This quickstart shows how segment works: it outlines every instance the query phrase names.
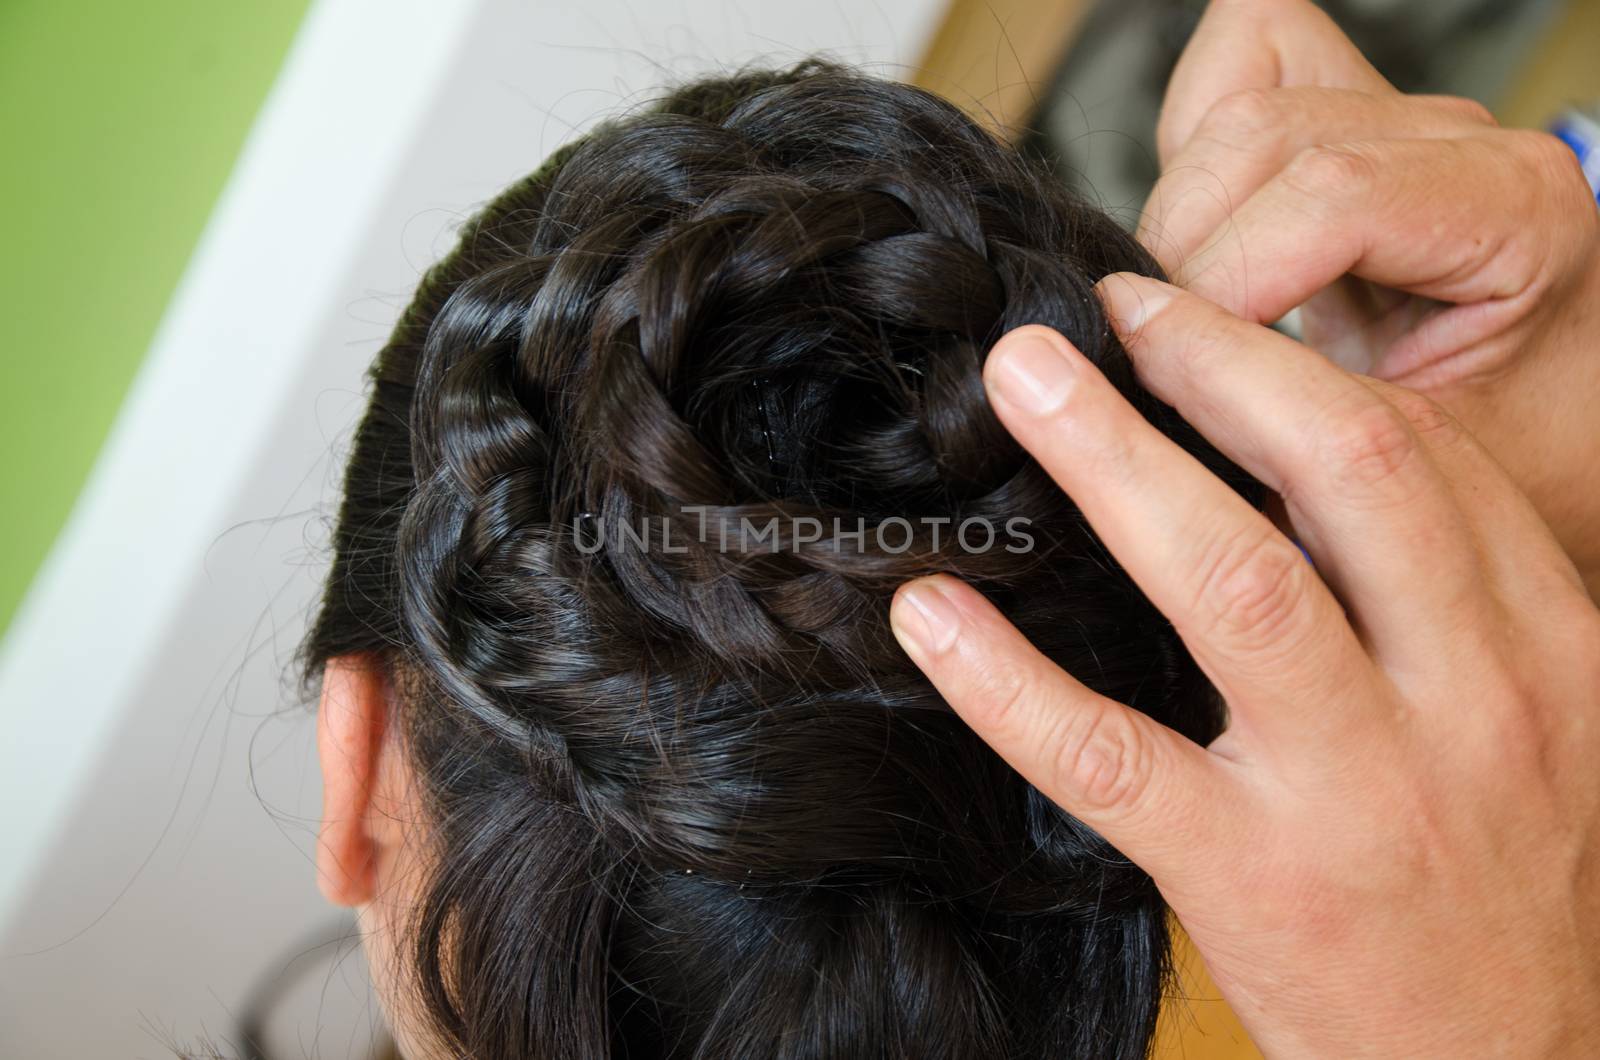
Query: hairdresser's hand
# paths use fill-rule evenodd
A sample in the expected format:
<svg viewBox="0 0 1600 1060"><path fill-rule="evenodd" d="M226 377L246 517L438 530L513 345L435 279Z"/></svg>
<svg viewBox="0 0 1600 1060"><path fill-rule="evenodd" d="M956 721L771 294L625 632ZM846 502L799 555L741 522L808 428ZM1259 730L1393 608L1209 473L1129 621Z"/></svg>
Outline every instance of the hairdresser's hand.
<svg viewBox="0 0 1600 1060"><path fill-rule="evenodd" d="M998 343L984 372L993 406L1008 428L1077 503L1110 550L1175 627L1229 704L1230 729L1207 749L1086 688L1040 656L977 591L944 575L908 584L896 598L891 617L902 644L960 715L1033 783L1151 873L1240 1018L1268 1055L1287 1057L1567 1057L1600 1055L1600 617L1538 514L1456 421L1416 394L1350 375L1296 342L1156 280L1114 275L1100 289L1146 385L1284 499L1288 517L1316 567L1267 519L1146 422L1064 338L1043 327L1019 328Z"/></svg>
<svg viewBox="0 0 1600 1060"><path fill-rule="evenodd" d="M1464 421L1538 507L1600 595L1600 496L1594 470L1600 456L1600 269L1600 214L1571 149L1543 133L1501 129L1479 104L1457 98L1401 96L1370 66L1324 14L1304 0L1219 0L1211 5L1172 77L1157 133L1164 172L1143 215L1140 236L1180 284L1255 322L1271 322L1298 305L1307 343L1346 367L1424 391Z"/></svg>

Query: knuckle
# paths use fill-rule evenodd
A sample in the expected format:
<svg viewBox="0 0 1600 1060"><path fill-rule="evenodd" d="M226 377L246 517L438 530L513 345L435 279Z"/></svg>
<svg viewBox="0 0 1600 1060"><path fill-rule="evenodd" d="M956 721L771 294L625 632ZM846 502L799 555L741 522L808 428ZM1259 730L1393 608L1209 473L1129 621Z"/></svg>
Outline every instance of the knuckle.
<svg viewBox="0 0 1600 1060"><path fill-rule="evenodd" d="M1108 487L1122 485L1137 477L1139 440L1141 436L1141 424L1131 422L1132 416L1111 415L1105 418L1111 422L1096 425L1094 430L1074 433L1073 442L1080 459L1086 464L1091 475L1096 481Z"/></svg>
<svg viewBox="0 0 1600 1060"><path fill-rule="evenodd" d="M1235 355L1241 341L1238 318L1232 317L1209 302L1197 298L1176 300L1153 321L1145 325L1147 340L1130 347L1128 353L1142 377L1152 374L1163 376L1171 374L1187 380L1204 380L1212 376L1217 366ZM1154 326L1162 329L1156 335L1149 332Z"/></svg>
<svg viewBox="0 0 1600 1060"><path fill-rule="evenodd" d="M1319 461L1336 486L1370 490L1388 485L1416 457L1420 444L1406 416L1386 401L1373 398L1362 402L1356 410L1342 415L1334 415L1318 434Z"/></svg>
<svg viewBox="0 0 1600 1060"><path fill-rule="evenodd" d="M1400 387L1391 387L1385 392L1385 396L1404 418L1415 437L1438 446L1446 446L1456 443L1464 434L1464 429L1455 417L1435 401L1418 392Z"/></svg>
<svg viewBox="0 0 1600 1060"><path fill-rule="evenodd" d="M1581 165L1574 151L1564 142L1554 135L1539 130L1523 129L1509 133L1519 146L1524 157L1541 169L1563 171L1576 168L1581 174Z"/></svg>
<svg viewBox="0 0 1600 1060"><path fill-rule="evenodd" d="M1069 792L1074 808L1103 814L1128 810L1140 803L1149 786L1153 771L1149 745L1131 719L1118 710L1108 708L1091 711L1079 716L1076 725L1066 724L1055 744L1054 775L1064 791Z"/></svg>
<svg viewBox="0 0 1600 1060"><path fill-rule="evenodd" d="M1236 356L1241 343L1240 324L1238 319L1218 310L1209 303L1200 303L1198 312L1188 314L1183 323L1184 329L1179 364L1189 375L1198 380L1214 376L1214 370L1228 359Z"/></svg>
<svg viewBox="0 0 1600 1060"><path fill-rule="evenodd" d="M1563 141L1551 134L1535 130L1515 130L1506 134L1517 146L1518 152L1531 170L1535 187L1583 198L1586 208L1592 205L1592 195L1578 155Z"/></svg>
<svg viewBox="0 0 1600 1060"><path fill-rule="evenodd" d="M1032 687L1027 674L1017 666L995 658L976 673L969 675L965 698L970 702L977 704L993 729L1001 734L1025 731L1032 694Z"/></svg>
<svg viewBox="0 0 1600 1060"><path fill-rule="evenodd" d="M1289 639L1302 610L1308 583L1309 566L1302 555L1285 539L1269 529L1260 529L1222 544L1203 567L1196 613L1208 616L1204 633L1207 638L1238 650L1259 650Z"/></svg>
<svg viewBox="0 0 1600 1060"><path fill-rule="evenodd" d="M1430 97L1431 102L1440 109L1448 113L1474 123L1498 128L1498 122L1491 111L1481 102L1467 97L1444 95Z"/></svg>
<svg viewBox="0 0 1600 1060"><path fill-rule="evenodd" d="M1339 202L1358 197L1379 180L1379 167L1368 151L1358 144L1319 144L1303 149L1290 162L1284 172L1284 181L1310 199L1319 202Z"/></svg>
<svg viewBox="0 0 1600 1060"><path fill-rule="evenodd" d="M1285 104L1280 92L1261 88L1251 88L1230 93L1217 100L1205 114L1197 130L1197 135L1229 146L1257 148L1263 137L1277 138L1283 128Z"/></svg>

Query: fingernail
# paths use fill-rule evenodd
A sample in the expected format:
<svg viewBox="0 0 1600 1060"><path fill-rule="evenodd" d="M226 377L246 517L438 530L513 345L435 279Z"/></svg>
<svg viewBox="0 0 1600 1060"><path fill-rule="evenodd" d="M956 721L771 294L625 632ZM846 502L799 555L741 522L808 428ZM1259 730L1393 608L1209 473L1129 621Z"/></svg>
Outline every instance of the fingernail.
<svg viewBox="0 0 1600 1060"><path fill-rule="evenodd" d="M1002 400L1028 414L1042 416L1055 412L1065 404L1075 380L1076 367L1053 341L1037 334L1026 333L1005 339L991 356L992 368L987 377Z"/></svg>
<svg viewBox="0 0 1600 1060"><path fill-rule="evenodd" d="M1136 331L1161 311L1172 299L1172 287L1157 280L1132 273L1118 273L1107 276L1096 285L1101 299L1115 328L1123 334Z"/></svg>
<svg viewBox="0 0 1600 1060"><path fill-rule="evenodd" d="M914 583L901 591L891 608L891 628L903 645L913 654L941 654L954 645L960 630L960 616L955 606L934 583Z"/></svg>

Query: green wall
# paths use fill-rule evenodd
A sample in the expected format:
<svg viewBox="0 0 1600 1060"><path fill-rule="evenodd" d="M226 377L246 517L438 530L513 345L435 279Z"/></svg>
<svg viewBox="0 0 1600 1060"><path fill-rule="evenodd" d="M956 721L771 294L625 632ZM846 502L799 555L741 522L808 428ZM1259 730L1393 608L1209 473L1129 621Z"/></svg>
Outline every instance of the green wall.
<svg viewBox="0 0 1600 1060"><path fill-rule="evenodd" d="M4 628L70 510L306 8L307 0L72 2L68 0L0 0L0 290L0 630Z"/></svg>

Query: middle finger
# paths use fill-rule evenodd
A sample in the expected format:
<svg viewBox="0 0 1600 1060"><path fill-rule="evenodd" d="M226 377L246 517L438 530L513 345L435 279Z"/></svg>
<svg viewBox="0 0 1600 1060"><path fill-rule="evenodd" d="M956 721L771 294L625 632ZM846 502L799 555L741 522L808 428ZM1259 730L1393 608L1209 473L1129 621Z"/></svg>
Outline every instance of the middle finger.
<svg viewBox="0 0 1600 1060"><path fill-rule="evenodd" d="M1147 388L1174 407L1222 451L1282 496L1293 526L1371 648L1386 661L1428 670L1439 662L1437 628L1440 615L1470 616L1486 601L1475 541L1463 510L1406 416L1359 380L1288 337L1240 319L1198 296L1145 277L1119 273L1102 282L1099 290Z"/></svg>
<svg viewBox="0 0 1600 1060"><path fill-rule="evenodd" d="M1148 423L1070 343L1049 328L1022 327L1004 337L987 360L985 377L995 410L1010 431L1075 502L1104 543L1148 597L1166 615L1230 705L1230 734L1247 743L1257 736L1279 746L1324 746L1332 728L1347 726L1362 714L1348 706L1348 682L1372 669L1337 603L1291 542L1260 513L1195 458ZM1344 675L1333 688L1328 675Z"/></svg>

